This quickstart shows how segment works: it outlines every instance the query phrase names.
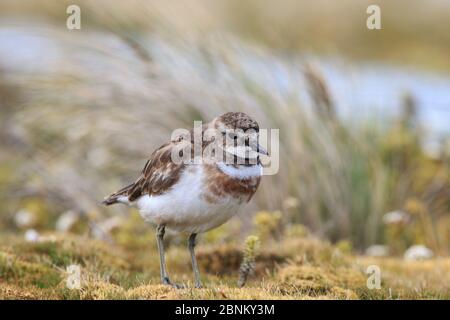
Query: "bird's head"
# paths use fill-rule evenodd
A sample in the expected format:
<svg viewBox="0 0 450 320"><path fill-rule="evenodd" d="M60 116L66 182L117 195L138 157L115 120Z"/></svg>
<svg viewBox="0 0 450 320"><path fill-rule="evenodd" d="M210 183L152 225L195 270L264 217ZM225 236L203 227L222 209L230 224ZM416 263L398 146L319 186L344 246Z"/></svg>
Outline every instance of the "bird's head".
<svg viewBox="0 0 450 320"><path fill-rule="evenodd" d="M266 150L259 145L259 126L257 122L245 113L239 112L228 112L216 118L212 123L214 128L221 139L219 145L226 155L227 159L232 159L233 164L242 164L249 165L258 163L260 153L261 154L268 154Z"/></svg>

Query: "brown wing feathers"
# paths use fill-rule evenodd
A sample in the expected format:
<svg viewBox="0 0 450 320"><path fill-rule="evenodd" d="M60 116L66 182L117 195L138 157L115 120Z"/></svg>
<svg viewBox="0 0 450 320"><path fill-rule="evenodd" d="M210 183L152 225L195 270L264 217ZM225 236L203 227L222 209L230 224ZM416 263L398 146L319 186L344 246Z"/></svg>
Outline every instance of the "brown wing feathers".
<svg viewBox="0 0 450 320"><path fill-rule="evenodd" d="M134 186L134 182L133 184L127 186L112 194L106 198L102 201L102 204L107 205L111 205L117 203L118 203L118 199L119 197L127 194L130 189Z"/></svg>
<svg viewBox="0 0 450 320"><path fill-rule="evenodd" d="M171 155L173 144L171 143L166 143L154 152L145 165L141 175L134 183L112 194L103 201L103 204L110 205L119 202L118 198L122 196L127 196L129 201L133 201L145 194L152 195L161 195L177 182L184 167L184 163L177 164L172 162Z"/></svg>

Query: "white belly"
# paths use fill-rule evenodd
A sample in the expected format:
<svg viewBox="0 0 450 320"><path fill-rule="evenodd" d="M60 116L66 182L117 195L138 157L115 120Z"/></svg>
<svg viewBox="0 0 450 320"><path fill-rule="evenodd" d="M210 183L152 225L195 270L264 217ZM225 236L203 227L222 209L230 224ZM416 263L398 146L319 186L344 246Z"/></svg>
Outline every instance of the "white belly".
<svg viewBox="0 0 450 320"><path fill-rule="evenodd" d="M168 228L176 231L183 232L197 233L204 232L219 226L224 223L237 213L240 206L244 201L240 199L230 196L226 196L213 203L207 201L204 196L204 180L205 178L202 165L190 165L182 174L179 181L167 192L161 195L155 196L145 195L136 200L135 204L138 208L142 217L147 221L154 224L164 224Z"/></svg>

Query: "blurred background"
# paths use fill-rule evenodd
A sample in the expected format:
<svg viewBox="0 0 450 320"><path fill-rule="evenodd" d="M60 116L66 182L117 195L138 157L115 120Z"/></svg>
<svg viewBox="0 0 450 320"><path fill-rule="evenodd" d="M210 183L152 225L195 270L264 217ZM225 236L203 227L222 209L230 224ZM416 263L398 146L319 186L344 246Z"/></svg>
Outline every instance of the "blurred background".
<svg viewBox="0 0 450 320"><path fill-rule="evenodd" d="M227 111L244 111L257 119L262 128L280 128L280 170L277 175L264 177L259 190L249 206L227 228L205 236L210 241L227 241L231 235L245 236L254 225L266 226L279 239L286 232L306 227L312 234L335 243L347 243L360 253L401 255L413 245L419 245L437 255L448 255L450 246L450 0L419 0L375 1L381 8L382 30L368 30L366 9L373 1L358 0L210 1L65 1L1 0L0 10L0 234L21 234L31 241L43 233L51 231L76 233L113 242L120 241L115 230L128 221L134 221L133 233L142 232L143 223L131 209L119 206L105 208L100 205L102 198L137 178L150 153L169 138L173 129L190 127L195 119L207 121ZM81 7L81 30L68 30L66 9L71 3Z"/></svg>

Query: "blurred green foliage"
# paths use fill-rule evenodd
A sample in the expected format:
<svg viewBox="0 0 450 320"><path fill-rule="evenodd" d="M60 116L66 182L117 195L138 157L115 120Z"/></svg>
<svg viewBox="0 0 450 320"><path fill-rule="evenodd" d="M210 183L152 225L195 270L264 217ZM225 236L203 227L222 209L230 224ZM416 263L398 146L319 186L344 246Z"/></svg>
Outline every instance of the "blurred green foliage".
<svg viewBox="0 0 450 320"><path fill-rule="evenodd" d="M117 1L112 3L79 1L83 14L83 33L69 33L59 27L64 22L66 1L2 1L0 15L7 14L11 19L28 17L31 25L38 23L33 18L40 18L62 59L56 61L51 70L23 73L13 69L0 69L0 229L23 234L31 228L41 232L54 230L64 212L75 211L77 221L65 231L103 239L137 251L154 243L152 232L135 212L127 213L123 206L106 210L98 205L103 196L134 179L151 151L167 139L173 129L192 125L193 120L208 120L226 111L238 110L250 113L266 128L280 128L280 172L275 176L265 177L256 196L239 220L204 235L205 242L225 244L253 229L263 243L295 235L300 238L312 233L335 242L350 241L353 250L362 250L372 244L385 243L395 255L414 244L424 244L440 254L448 254L450 231L450 156L444 140L439 154L427 152L423 139L426 134L416 121L420 105L414 99L414 91L404 96L403 109L398 118L375 119L354 125L339 118L329 86L319 71L292 58L297 53L312 52L412 64L417 67L448 68L448 7L433 6L421 11L422 3L382 1L383 28L389 32L368 32L364 27L368 1L334 3L322 1L244 2L194 2L187 4L166 4L136 1L134 6ZM269 82L273 75L258 69L259 64L272 64L276 66L285 63L289 70L283 90ZM409 218L403 224L385 224L382 218L388 211L403 210ZM301 93L312 97L311 106L303 105L298 98ZM19 211L32 221L21 225L16 222ZM177 246L182 241L169 235L167 240ZM115 217L127 222L118 229ZM209 30L210 37L204 37L204 30ZM259 43L255 49L248 43ZM421 19L415 19L420 10Z"/></svg>

